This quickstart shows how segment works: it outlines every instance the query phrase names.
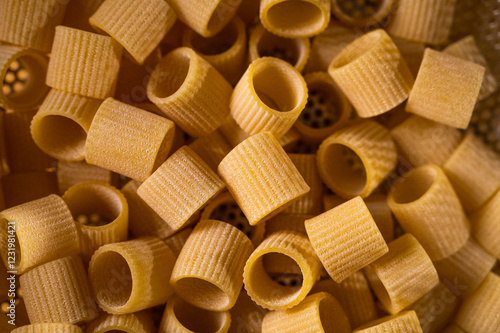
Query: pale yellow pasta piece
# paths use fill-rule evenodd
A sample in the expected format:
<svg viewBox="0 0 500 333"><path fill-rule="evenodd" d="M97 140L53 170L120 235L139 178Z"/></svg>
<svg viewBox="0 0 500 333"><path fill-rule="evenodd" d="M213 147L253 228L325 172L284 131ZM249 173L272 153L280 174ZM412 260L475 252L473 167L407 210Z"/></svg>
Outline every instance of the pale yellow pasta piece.
<svg viewBox="0 0 500 333"><path fill-rule="evenodd" d="M42 324L33 324L20 327L15 329L10 332L12 333L83 333L82 329L75 325L59 323L46 323Z"/></svg>
<svg viewBox="0 0 500 333"><path fill-rule="evenodd" d="M414 79L407 65L397 47L384 30L378 29L358 38L345 47L332 61L328 69L329 73L352 104L361 118L372 117L387 112L406 100L414 83Z"/></svg>
<svg viewBox="0 0 500 333"><path fill-rule="evenodd" d="M500 236L500 191L497 191L488 202L477 211L471 215L472 232L475 238L481 246L499 260L500 260L500 242L498 241Z"/></svg>
<svg viewBox="0 0 500 333"><path fill-rule="evenodd" d="M439 281L438 275L428 255L415 237L410 234L405 234L388 244L389 252L365 268L365 272L374 292L386 311L392 314L397 313L417 300L431 290Z"/></svg>
<svg viewBox="0 0 500 333"><path fill-rule="evenodd" d="M296 199L308 193L310 189L297 169L281 147L275 137L270 132L263 132L250 137L233 149L219 164L218 171L222 178L226 183L229 190L252 226L265 221L280 212Z"/></svg>
<svg viewBox="0 0 500 333"><path fill-rule="evenodd" d="M104 312L100 314L98 318L89 323L86 327L85 333L100 333L113 332L136 333L151 333L156 332L154 323L149 312L141 312L119 315L112 315Z"/></svg>
<svg viewBox="0 0 500 333"><path fill-rule="evenodd" d="M100 106L90 127L85 145L85 157L87 162L113 171L140 181L145 181L166 159L173 141L174 133L174 123L167 119L108 97Z"/></svg>
<svg viewBox="0 0 500 333"><path fill-rule="evenodd" d="M411 72L414 77L416 77L422 61L425 49L425 43L415 42L393 36L391 36L394 43L397 47Z"/></svg>
<svg viewBox="0 0 500 333"><path fill-rule="evenodd" d="M57 183L57 178L54 172L29 172L27 173L16 173L10 174L1 178L1 183L4 195L4 200L5 208L8 208L23 204L52 194L59 194Z"/></svg>
<svg viewBox="0 0 500 333"><path fill-rule="evenodd" d="M24 274L20 278L20 286L23 292L23 296L30 321L31 324L44 323L64 323L75 324L94 319L98 315L91 293L91 289L85 269L79 257L65 257L65 258L54 260L34 268Z"/></svg>
<svg viewBox="0 0 500 333"><path fill-rule="evenodd" d="M284 230L288 230L298 232L307 235L304 222L309 219L314 218L314 215L304 214L295 214L281 213L265 222L265 238L275 232L279 232Z"/></svg>
<svg viewBox="0 0 500 333"><path fill-rule="evenodd" d="M237 301L234 306L230 311L231 319L231 325L228 331L230 333L239 333L243 332L252 333L261 333L262 323L264 316L268 311L257 305L248 295L245 289L242 289Z"/></svg>
<svg viewBox="0 0 500 333"><path fill-rule="evenodd" d="M386 129L391 130L402 123L412 115L405 111L405 104L407 103L402 103L393 109L389 111L378 116L373 117L372 119L383 125Z"/></svg>
<svg viewBox="0 0 500 333"><path fill-rule="evenodd" d="M260 7L260 19L262 24L267 30L276 35L288 38L300 38L309 37L318 34L326 28L330 20L331 1L327 0L261 0Z"/></svg>
<svg viewBox="0 0 500 333"><path fill-rule="evenodd" d="M484 67L463 59L458 58L448 54L427 48L424 55L419 71L405 107L406 111L413 113L425 118L453 127L464 129L468 126L481 86L484 74ZM460 94L455 93L460 90Z"/></svg>
<svg viewBox="0 0 500 333"><path fill-rule="evenodd" d="M176 259L173 253L166 244L156 237L144 237L124 242L103 245L93 254L89 267L89 276L97 303L102 309L111 314L124 314L134 312L165 303L174 291L168 282Z"/></svg>
<svg viewBox="0 0 500 333"><path fill-rule="evenodd" d="M212 170L216 171L218 166L224 157L230 152L231 148L222 135L218 130L217 130L209 134L198 138L188 145L189 147L205 161L209 165Z"/></svg>
<svg viewBox="0 0 500 333"><path fill-rule="evenodd" d="M439 166L429 164L413 169L402 177L395 183L388 196L388 204L398 221L405 231L416 237L432 260L439 260L449 256L459 250L466 242L469 237L470 225L457 196L443 170Z"/></svg>
<svg viewBox="0 0 500 333"><path fill-rule="evenodd" d="M394 315L381 318L375 321L362 326L353 331L355 333L421 333L423 332L420 326L419 321L417 314L413 311L407 311Z"/></svg>
<svg viewBox="0 0 500 333"><path fill-rule="evenodd" d="M391 14L394 6L395 0L383 0L371 2L363 1L333 0L331 7L333 15L345 24L359 27L374 26L381 23L385 18Z"/></svg>
<svg viewBox="0 0 500 333"><path fill-rule="evenodd" d="M64 26L92 32L94 31L89 22L89 18L95 13L104 0L70 0L66 8L65 15L62 24Z"/></svg>
<svg viewBox="0 0 500 333"><path fill-rule="evenodd" d="M225 119L229 112L229 99L233 89L223 76L210 64L193 50L187 47L181 47L172 51L165 56L152 72L147 85L147 95L150 100L157 105L168 118L173 120L181 129L190 135L196 137L212 133Z"/></svg>
<svg viewBox="0 0 500 333"><path fill-rule="evenodd" d="M368 197L389 174L396 167L397 159L396 147L388 131L382 126L371 120L357 123L335 132L322 142L317 153L317 163L319 172L326 185L335 193L345 198L351 198L357 196Z"/></svg>
<svg viewBox="0 0 500 333"><path fill-rule="evenodd" d="M63 193L72 186L87 181L97 181L110 184L114 183L116 178L112 172L106 169L102 168L82 162L70 162L58 161L57 163L56 170L59 192Z"/></svg>
<svg viewBox="0 0 500 333"><path fill-rule="evenodd" d="M164 240L165 243L167 244L177 258L180 253L189 236L193 229L189 227L187 227Z"/></svg>
<svg viewBox="0 0 500 333"><path fill-rule="evenodd" d="M58 195L49 195L49 196L7 209L0 213L0 242L2 258L8 270L21 274L38 265L66 256L77 254L79 249L78 236L70 211L64 201ZM8 244L8 235L15 234L15 262L8 261L7 251L12 252Z"/></svg>

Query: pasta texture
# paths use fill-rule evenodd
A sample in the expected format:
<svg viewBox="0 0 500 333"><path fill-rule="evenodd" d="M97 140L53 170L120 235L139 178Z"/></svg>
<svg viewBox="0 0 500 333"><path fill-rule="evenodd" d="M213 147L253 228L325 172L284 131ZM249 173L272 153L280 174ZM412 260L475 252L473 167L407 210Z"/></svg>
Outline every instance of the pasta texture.
<svg viewBox="0 0 500 333"><path fill-rule="evenodd" d="M121 315L111 315L103 312L93 321L87 325L86 333L103 333L116 331L120 332L135 333L151 333L156 332L154 323L149 313L145 312L140 312Z"/></svg>
<svg viewBox="0 0 500 333"><path fill-rule="evenodd" d="M373 194L365 199L365 203L377 226L385 241L388 242L392 241L394 238L394 220L392 216L392 213L387 203L386 196L383 194Z"/></svg>
<svg viewBox="0 0 500 333"><path fill-rule="evenodd" d="M112 172L106 169L102 168L82 162L70 162L58 161L57 164L56 170L59 192L63 193L71 187L77 184L87 181L97 181L110 184L115 181L115 177Z"/></svg>
<svg viewBox="0 0 500 333"><path fill-rule="evenodd" d="M497 191L495 195L483 206L476 212L471 215L472 231L475 238L481 246L499 260L500 260L500 245L498 241L500 234L500 191Z"/></svg>
<svg viewBox="0 0 500 333"><path fill-rule="evenodd" d="M75 325L59 323L45 323L43 324L35 324L23 326L15 329L10 332L13 333L70 333L83 333L82 329Z"/></svg>
<svg viewBox="0 0 500 333"><path fill-rule="evenodd" d="M248 295L244 288L240 293L240 295L234 307L230 311L232 323L230 327L228 332L231 333L245 332L252 333L261 333L262 325L262 321L265 315L268 311L262 308L252 301L252 300Z"/></svg>
<svg viewBox="0 0 500 333"><path fill-rule="evenodd" d="M286 230L297 232L302 234L307 236L307 234L304 222L309 219L313 218L315 215L301 214L295 214L281 213L265 222L265 238L275 232L278 232Z"/></svg>
<svg viewBox="0 0 500 333"><path fill-rule="evenodd" d="M216 171L218 166L224 157L230 152L231 148L219 131L214 131L214 132L196 139L191 143L190 142L189 147L205 161L209 165L212 170Z"/></svg>
<svg viewBox="0 0 500 333"><path fill-rule="evenodd" d="M342 22L346 24L361 27L374 25L380 22L388 16L389 16L394 5L395 0L385 0L377 2L350 2L343 0L333 0L331 8L334 15Z"/></svg>
<svg viewBox="0 0 500 333"><path fill-rule="evenodd" d="M419 319L414 311L406 311L395 315L384 317L375 321L358 328L353 333L423 333L422 329L419 323Z"/></svg>

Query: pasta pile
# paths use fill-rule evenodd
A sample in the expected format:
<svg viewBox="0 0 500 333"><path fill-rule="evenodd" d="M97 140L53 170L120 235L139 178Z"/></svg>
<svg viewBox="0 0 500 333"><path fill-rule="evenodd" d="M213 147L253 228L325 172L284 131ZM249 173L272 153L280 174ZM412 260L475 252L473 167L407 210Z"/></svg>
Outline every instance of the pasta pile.
<svg viewBox="0 0 500 333"><path fill-rule="evenodd" d="M450 39L456 0L0 0L0 219L0 332L27 333L225 333L298 333L438 333L443 332L500 333L500 156L468 128L477 102L497 93L497 78L473 36Z"/></svg>

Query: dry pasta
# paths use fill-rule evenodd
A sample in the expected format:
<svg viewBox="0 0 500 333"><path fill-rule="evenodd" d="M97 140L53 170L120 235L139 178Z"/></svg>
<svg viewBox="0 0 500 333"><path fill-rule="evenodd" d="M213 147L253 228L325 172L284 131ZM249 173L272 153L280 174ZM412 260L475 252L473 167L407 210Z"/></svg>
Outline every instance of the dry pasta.
<svg viewBox="0 0 500 333"><path fill-rule="evenodd" d="M342 22L348 25L358 26L361 27L374 25L384 20L387 16L391 14L395 1L396 0L384 0L371 2L367 1L357 2L359 1L341 0L333 0L331 8L334 15Z"/></svg>
<svg viewBox="0 0 500 333"><path fill-rule="evenodd" d="M416 313L413 311L407 311L394 315L381 318L375 321L362 326L353 331L355 333L421 333L423 332L419 323L419 320Z"/></svg>
<svg viewBox="0 0 500 333"><path fill-rule="evenodd" d="M53 194L59 194L57 183L57 178L54 172L28 172L26 173L15 173L2 177L0 180L2 187L4 193L9 195L4 195L4 200L5 208L9 208L29 202Z"/></svg>
<svg viewBox="0 0 500 333"><path fill-rule="evenodd" d="M15 329L10 332L17 333L83 333L82 329L75 325L59 323L45 323L43 324L35 324L23 326Z"/></svg>
<svg viewBox="0 0 500 333"><path fill-rule="evenodd" d="M265 222L265 238L275 232L279 232L284 230L288 230L298 232L307 235L304 222L309 219L313 218L315 215L299 214L295 214L281 213Z"/></svg>
<svg viewBox="0 0 500 333"><path fill-rule="evenodd" d="M178 232L163 241L167 244L177 258L180 253L189 236L193 229L189 227L187 227Z"/></svg>
<svg viewBox="0 0 500 333"><path fill-rule="evenodd" d="M109 170L85 163L86 162L70 162L58 161L57 164L56 170L59 192L63 193L72 186L85 181L97 181L110 184L114 183L117 177Z"/></svg>
<svg viewBox="0 0 500 333"><path fill-rule="evenodd" d="M155 326L150 314L145 311L121 315L111 315L103 312L94 320L87 325L85 333L99 333L114 332L137 333L151 333L155 332Z"/></svg>
<svg viewBox="0 0 500 333"><path fill-rule="evenodd" d="M70 0L66 8L65 15L63 20L62 25L78 29L87 31L92 32L93 30L89 22L89 18L95 13L104 0Z"/></svg>
<svg viewBox="0 0 500 333"><path fill-rule="evenodd" d="M209 165L212 170L216 171L218 166L224 157L230 152L231 148L222 135L218 130L217 130L209 134L198 138L188 145L189 147L205 161Z"/></svg>
<svg viewBox="0 0 500 333"><path fill-rule="evenodd" d="M228 332L231 333L239 333L243 332L252 333L260 333L261 331L262 321L264 316L268 311L257 305L248 295L244 288L240 293L237 301L234 306L230 311L231 319L232 322Z"/></svg>
<svg viewBox="0 0 500 333"><path fill-rule="evenodd" d="M414 42L404 39L393 36L391 36L394 43L397 47L411 72L414 77L416 77L422 61L425 49L425 44L417 42Z"/></svg>
<svg viewBox="0 0 500 333"><path fill-rule="evenodd" d="M498 240L500 236L500 191L497 190L496 194L483 206L476 212L471 215L472 228L472 232L475 238L481 246L499 260L500 260L500 244Z"/></svg>

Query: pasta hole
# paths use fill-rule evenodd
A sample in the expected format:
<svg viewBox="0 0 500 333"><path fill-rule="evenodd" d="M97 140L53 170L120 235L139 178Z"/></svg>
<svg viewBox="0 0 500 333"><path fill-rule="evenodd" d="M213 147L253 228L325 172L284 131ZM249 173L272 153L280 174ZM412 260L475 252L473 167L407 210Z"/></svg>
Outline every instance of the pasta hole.
<svg viewBox="0 0 500 333"><path fill-rule="evenodd" d="M175 298L173 309L174 313L179 322L186 328L191 331L199 333L209 333L218 332L224 324L226 320L226 316L224 312L220 312L205 310L194 306L186 302L179 298Z"/></svg>
<svg viewBox="0 0 500 333"><path fill-rule="evenodd" d="M237 39L238 35L237 29L234 23L230 22L223 30L216 35L212 37L206 38L198 34L194 33L192 34L191 44L196 51L202 54L207 55L214 55L223 53L231 48L235 43Z"/></svg>
<svg viewBox="0 0 500 333"><path fill-rule="evenodd" d="M155 83L153 87L153 94L159 98L165 98L170 96L179 90L188 76L190 65L190 58L187 53L173 51L164 58L155 72L153 72L151 79L155 80Z"/></svg>
<svg viewBox="0 0 500 333"><path fill-rule="evenodd" d="M393 198L396 203L403 204L412 202L423 196L430 188L434 182L437 176L437 171L432 167L428 166L424 166L411 171L403 177L401 181L397 182L394 187L392 193Z"/></svg>
<svg viewBox="0 0 500 333"><path fill-rule="evenodd" d="M301 31L305 29L309 30L316 30L324 25L324 18L320 9L310 2L297 0L293 0L291 1L285 1L272 6L267 13L267 18L270 24L278 29L290 32Z"/></svg>
<svg viewBox="0 0 500 333"><path fill-rule="evenodd" d="M235 5L234 0L221 0L218 5L213 12L207 25L207 31L210 32L216 30L221 26L224 26L232 18L237 6Z"/></svg>
<svg viewBox="0 0 500 333"><path fill-rule="evenodd" d="M389 307L388 310L390 310L390 305L392 304L390 296L387 291L387 290L371 266L366 266L365 269L365 273L368 279L370 284L372 287L372 289L379 300L384 306Z"/></svg>
<svg viewBox="0 0 500 333"><path fill-rule="evenodd" d="M207 307L223 309L227 307L230 301L228 295L215 285L207 281L197 278L183 278L176 281L175 288L177 294L187 300L191 303L203 308Z"/></svg>

